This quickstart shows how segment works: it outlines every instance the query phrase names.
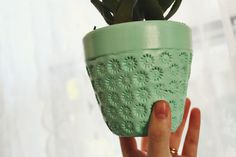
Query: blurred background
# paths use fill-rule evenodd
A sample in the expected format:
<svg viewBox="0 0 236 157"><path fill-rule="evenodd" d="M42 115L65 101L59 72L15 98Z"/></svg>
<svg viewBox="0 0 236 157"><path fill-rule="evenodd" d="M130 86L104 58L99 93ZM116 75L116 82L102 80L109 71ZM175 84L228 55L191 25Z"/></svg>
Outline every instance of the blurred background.
<svg viewBox="0 0 236 157"><path fill-rule="evenodd" d="M82 41L83 36L95 27L99 28L107 25L102 17L88 0L0 0L0 157L7 157L121 157L118 138L109 131L103 120L85 69ZM181 7L172 20L183 22L191 26L193 33L194 56L188 94L192 101L192 107L199 107L202 112L202 124L199 151L199 157L205 156L210 157L234 157L236 153L236 47L236 0L184 0Z"/></svg>

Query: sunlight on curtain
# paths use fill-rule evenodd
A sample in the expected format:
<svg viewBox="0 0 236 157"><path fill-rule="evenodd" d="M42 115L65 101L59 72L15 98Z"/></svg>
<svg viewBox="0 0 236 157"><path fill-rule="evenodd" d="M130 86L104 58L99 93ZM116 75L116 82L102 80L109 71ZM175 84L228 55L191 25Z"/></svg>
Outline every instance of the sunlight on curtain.
<svg viewBox="0 0 236 157"><path fill-rule="evenodd" d="M104 122L94 95L85 67L82 43L82 37L96 26L99 28L107 25L103 19L89 1L81 0L9 0L0 2L0 156L7 157L121 157L118 138L109 131ZM232 157L236 155L236 114L236 74L235 69L236 57L236 0L230 0L222 5L222 0L198 0L184 1L179 11L173 19L187 23L193 29L193 37L194 53L191 77L189 87L188 94L192 101L193 107L200 107L202 111L202 126L199 150L199 156L210 156L219 157L223 156Z"/></svg>

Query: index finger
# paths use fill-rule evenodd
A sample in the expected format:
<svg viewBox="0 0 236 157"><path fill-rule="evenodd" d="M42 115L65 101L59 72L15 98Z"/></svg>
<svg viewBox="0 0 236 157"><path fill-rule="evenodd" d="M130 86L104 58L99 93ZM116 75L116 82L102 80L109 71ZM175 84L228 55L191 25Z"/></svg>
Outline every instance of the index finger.
<svg viewBox="0 0 236 157"><path fill-rule="evenodd" d="M118 138L120 139L120 144L123 156L124 157L129 157L130 155L131 154L137 150L137 145L136 141L134 137L122 137Z"/></svg>
<svg viewBox="0 0 236 157"><path fill-rule="evenodd" d="M200 110L196 108L192 110L190 117L189 126L186 137L183 150L183 155L187 156L188 157L197 157L197 151L199 138L200 128L200 121L201 117Z"/></svg>

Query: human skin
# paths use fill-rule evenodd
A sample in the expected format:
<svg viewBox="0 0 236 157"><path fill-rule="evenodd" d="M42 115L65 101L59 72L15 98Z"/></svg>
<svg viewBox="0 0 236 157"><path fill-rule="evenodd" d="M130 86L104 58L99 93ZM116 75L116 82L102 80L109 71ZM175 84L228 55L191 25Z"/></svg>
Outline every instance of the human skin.
<svg viewBox="0 0 236 157"><path fill-rule="evenodd" d="M173 157L197 157L198 142L199 140L200 128L201 114L199 108L193 108L190 113L190 117L188 129L185 139L183 149L180 156L176 155L172 155L170 152L170 148L174 148L178 150L181 142L183 132L185 125L189 112L191 104L190 100L186 99L183 119L180 125L175 132L171 132L171 113L169 105L166 101L159 101L155 103L152 113L148 131L148 136L142 138L141 144L141 148L142 149L138 150L136 141L134 137L120 137L120 143L123 157Z"/></svg>

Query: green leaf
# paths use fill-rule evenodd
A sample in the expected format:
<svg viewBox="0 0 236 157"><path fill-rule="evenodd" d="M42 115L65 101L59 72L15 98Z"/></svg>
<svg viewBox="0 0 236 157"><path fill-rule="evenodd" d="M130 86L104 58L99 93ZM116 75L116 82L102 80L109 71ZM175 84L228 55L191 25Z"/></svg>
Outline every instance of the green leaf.
<svg viewBox="0 0 236 157"><path fill-rule="evenodd" d="M175 0L156 0L160 2L159 3L161 7L164 12L169 8L174 1Z"/></svg>
<svg viewBox="0 0 236 157"><path fill-rule="evenodd" d="M110 9L113 13L117 11L119 4L121 0L103 0L103 2L104 6L105 6Z"/></svg>
<svg viewBox="0 0 236 157"><path fill-rule="evenodd" d="M107 23L111 25L111 24L115 24L120 23L132 21L140 21L145 19L148 20L166 20L173 16L178 9L182 1L183 0L90 0L93 4L98 10L102 15ZM170 10L164 18L164 14L170 7Z"/></svg>
<svg viewBox="0 0 236 157"><path fill-rule="evenodd" d="M179 8L180 4L181 4L182 0L175 0L175 1L170 11L165 18L166 20L173 16Z"/></svg>
<svg viewBox="0 0 236 157"><path fill-rule="evenodd" d="M111 25L112 23L113 25L113 16L111 15L111 11L106 7L105 7L101 1L97 0L91 0L91 2L98 10L102 15L107 23Z"/></svg>
<svg viewBox="0 0 236 157"><path fill-rule="evenodd" d="M143 3L139 0L135 6L133 12L133 20L136 21L140 21L144 19L144 14L142 4Z"/></svg>
<svg viewBox="0 0 236 157"><path fill-rule="evenodd" d="M117 11L114 15L114 24L117 23L121 23L126 22L133 21L133 11L135 4L136 6L137 0L121 0L119 7Z"/></svg>
<svg viewBox="0 0 236 157"><path fill-rule="evenodd" d="M161 7L158 1L156 0L142 0L143 4L144 13L146 21L147 20L160 20L164 19L164 15L163 17L164 12Z"/></svg>

